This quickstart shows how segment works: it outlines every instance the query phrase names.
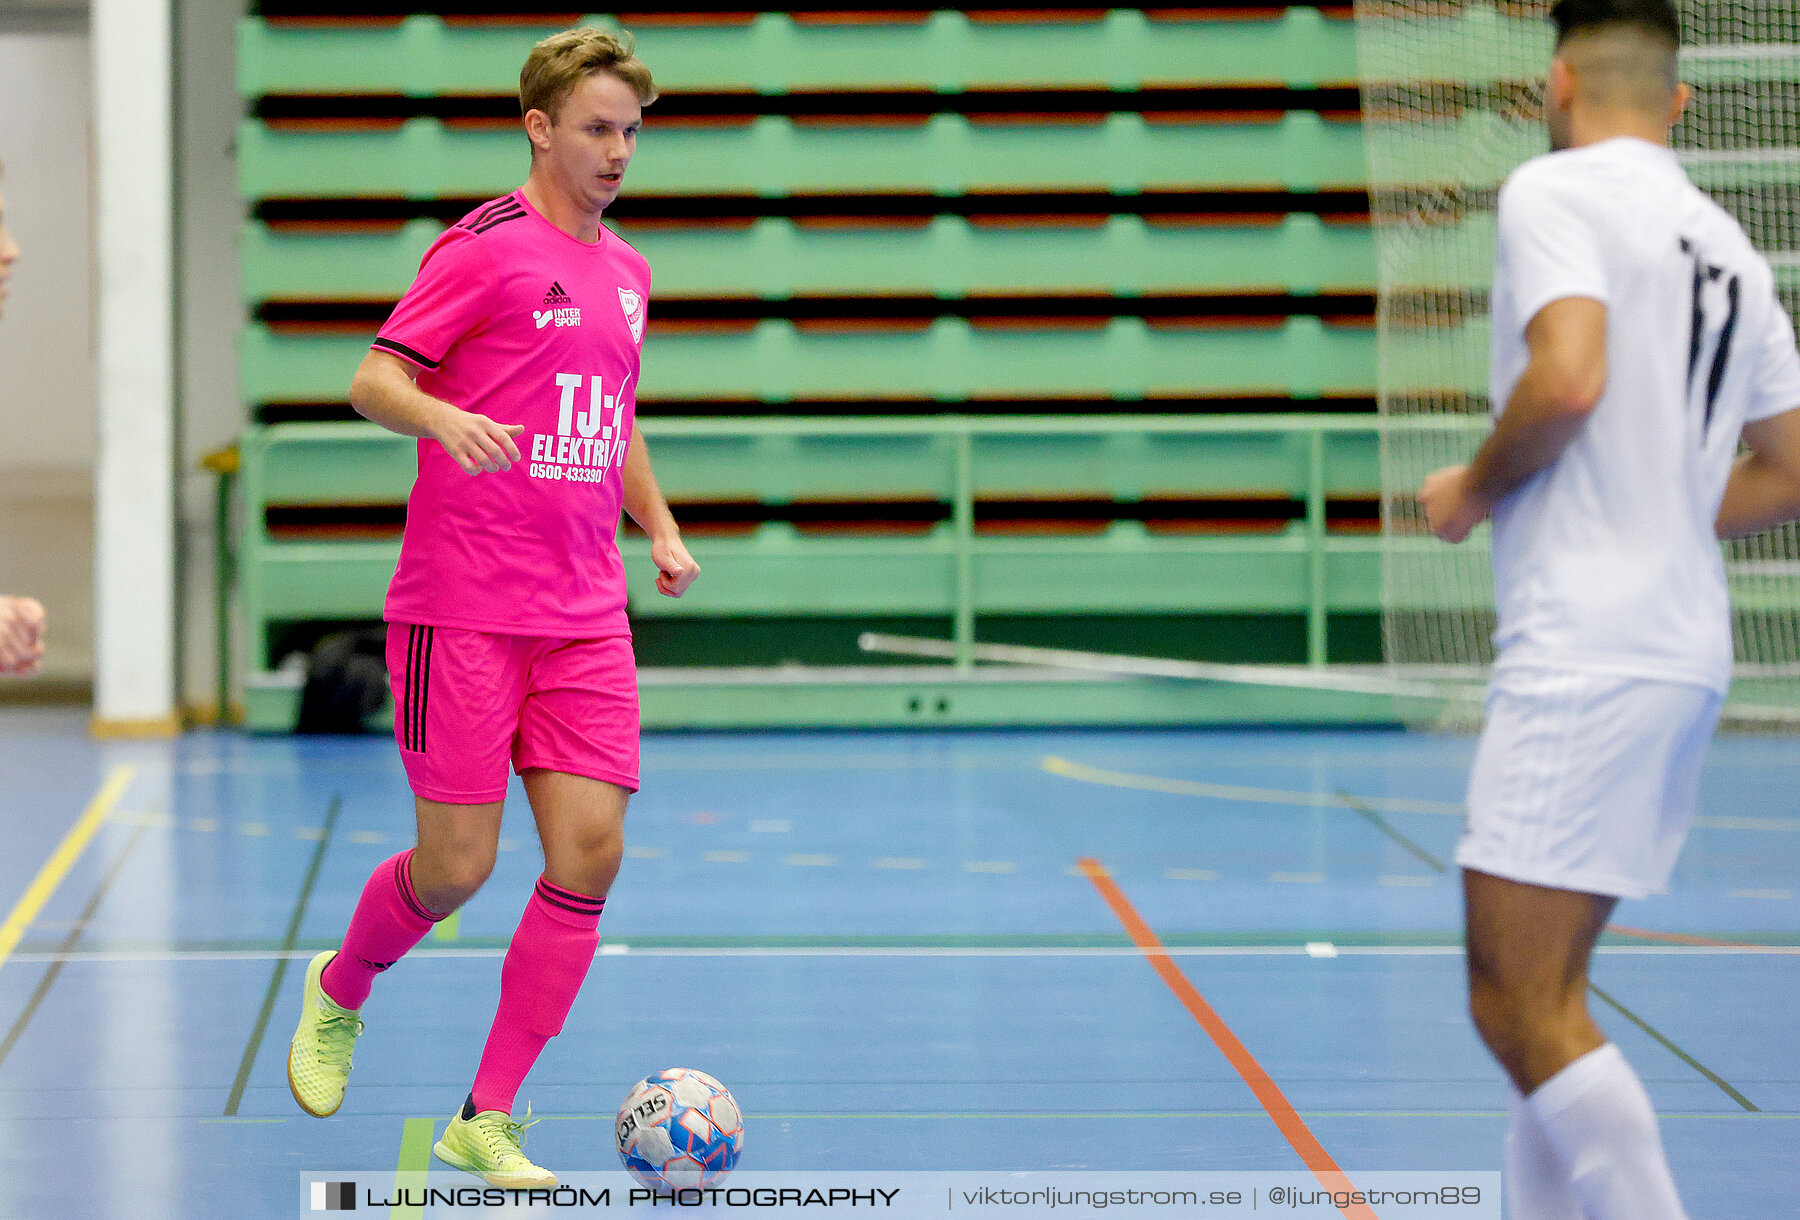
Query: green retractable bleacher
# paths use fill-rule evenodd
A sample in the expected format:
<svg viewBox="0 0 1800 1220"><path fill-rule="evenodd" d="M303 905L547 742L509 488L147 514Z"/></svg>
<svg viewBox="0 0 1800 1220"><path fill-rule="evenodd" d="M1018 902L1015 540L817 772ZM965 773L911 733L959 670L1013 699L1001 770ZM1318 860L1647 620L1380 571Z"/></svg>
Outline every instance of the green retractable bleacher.
<svg viewBox="0 0 1800 1220"><path fill-rule="evenodd" d="M766 660L850 660L859 624L1071 643L1103 629L1148 650L1228 660L1372 659L1380 558L1375 542L1374 279L1348 6L1037 14L1024 10L686 15L635 29L661 89L611 223L649 257L655 276L639 409L664 484L707 575L681 602L645 595L646 548L627 535L640 652L668 666L645 677L646 724L962 722L1369 716L1365 704L1010 683L896 667L856 677L708 670L755 621L777 625ZM238 587L248 641L246 697L253 726L279 729L292 718L293 684L276 666L329 623L378 617L411 468L411 443L348 421L343 393L370 336L444 223L524 179L528 154L506 100L538 29L467 14L346 21L334 5L283 0L244 20L240 41L244 399L252 423L244 439Z"/></svg>

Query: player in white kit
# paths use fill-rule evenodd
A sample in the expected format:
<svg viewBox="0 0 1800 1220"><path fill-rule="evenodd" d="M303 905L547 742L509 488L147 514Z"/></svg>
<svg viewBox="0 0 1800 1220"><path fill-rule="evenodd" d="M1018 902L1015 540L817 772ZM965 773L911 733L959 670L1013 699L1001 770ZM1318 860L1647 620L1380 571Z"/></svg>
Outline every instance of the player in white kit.
<svg viewBox="0 0 1800 1220"><path fill-rule="evenodd" d="M1664 890L1692 818L1700 767L1732 673L1727 588L1717 536L1762 528L1800 512L1800 359L1769 269L1734 220L1689 183L1667 140L1688 95L1676 78L1680 23L1668 0L1559 0L1545 111L1554 151L1520 166L1499 194L1497 267L1491 293L1494 429L1470 464L1433 473L1420 493L1433 533L1457 543L1490 514L1498 622L1488 715L1470 778L1468 820L1456 860L1463 867L1470 1008L1478 1031L1516 1087L1505 1157L1509 1214L1534 1220L1661 1220L1684 1217L1647 1094L1635 1073L1587 1013L1589 955L1618 900Z"/></svg>

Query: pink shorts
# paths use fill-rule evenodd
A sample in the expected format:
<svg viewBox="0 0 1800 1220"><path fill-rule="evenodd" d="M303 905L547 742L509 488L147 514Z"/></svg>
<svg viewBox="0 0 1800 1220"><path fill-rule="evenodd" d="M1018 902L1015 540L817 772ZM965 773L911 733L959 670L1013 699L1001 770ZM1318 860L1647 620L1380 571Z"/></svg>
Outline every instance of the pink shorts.
<svg viewBox="0 0 1800 1220"><path fill-rule="evenodd" d="M639 715L635 660L630 637L570 640L392 623L387 634L386 655L395 710L395 734L412 789L419 797L444 803L473 804L503 800L506 791L509 761L514 771L540 768L598 779L634 792L638 789Z"/></svg>

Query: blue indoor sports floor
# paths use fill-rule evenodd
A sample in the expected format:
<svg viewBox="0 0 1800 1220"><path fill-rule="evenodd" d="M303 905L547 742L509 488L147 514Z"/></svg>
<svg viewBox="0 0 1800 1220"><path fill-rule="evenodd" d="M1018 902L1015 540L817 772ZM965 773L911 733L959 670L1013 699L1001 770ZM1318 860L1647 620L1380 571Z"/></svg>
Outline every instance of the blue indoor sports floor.
<svg viewBox="0 0 1800 1220"><path fill-rule="evenodd" d="M650 736L628 826L629 854L602 925L605 944L573 1013L521 1093L546 1120L527 1137L534 1160L561 1171L614 1170L610 1119L631 1083L663 1066L703 1067L731 1086L748 1115L746 1169L1302 1169L1300 1156L1194 1015L1132 942L1108 883L1272 1079L1336 1163L1349 1170L1498 1170L1507 1092L1465 1019L1453 850L1472 739L1401 732L1212 730ZM292 1215L301 1172L403 1168L466 1092L498 991L500 956L540 863L517 783L495 877L459 917L378 982L344 1109L325 1122L301 1114L285 1086L285 1053L306 958L335 942L373 865L411 843L410 798L390 739L270 739L206 732L159 744L95 744L73 713L0 711L0 913L22 937L0 956L0 1220ZM1800 740L1722 738L1709 756L1698 823L1669 895L1622 906L1595 966L1596 1014L1647 1081L1687 1205L1695 1219L1795 1215L1800 1166ZM98 828L52 888L35 883L85 812Z"/></svg>

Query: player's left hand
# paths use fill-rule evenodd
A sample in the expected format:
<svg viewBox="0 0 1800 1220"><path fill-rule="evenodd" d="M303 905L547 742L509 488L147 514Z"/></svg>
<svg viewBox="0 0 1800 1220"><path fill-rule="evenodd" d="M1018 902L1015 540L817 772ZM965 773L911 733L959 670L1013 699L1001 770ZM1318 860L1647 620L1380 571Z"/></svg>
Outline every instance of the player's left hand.
<svg viewBox="0 0 1800 1220"><path fill-rule="evenodd" d="M1467 464L1441 468L1426 477L1419 495L1429 528L1434 535L1447 542L1459 543L1465 540L1477 524L1488 516L1490 505L1472 493L1468 479L1469 469Z"/></svg>
<svg viewBox="0 0 1800 1220"><path fill-rule="evenodd" d="M656 584L659 592L669 597L679 597L690 587L700 574L700 568L677 535L653 540L651 553L653 561L659 571Z"/></svg>

